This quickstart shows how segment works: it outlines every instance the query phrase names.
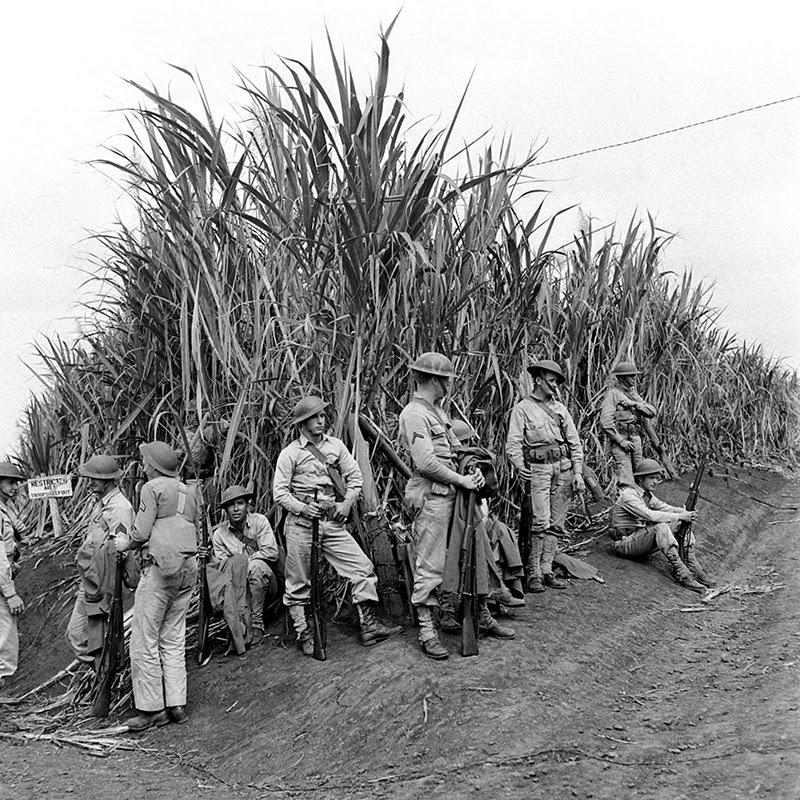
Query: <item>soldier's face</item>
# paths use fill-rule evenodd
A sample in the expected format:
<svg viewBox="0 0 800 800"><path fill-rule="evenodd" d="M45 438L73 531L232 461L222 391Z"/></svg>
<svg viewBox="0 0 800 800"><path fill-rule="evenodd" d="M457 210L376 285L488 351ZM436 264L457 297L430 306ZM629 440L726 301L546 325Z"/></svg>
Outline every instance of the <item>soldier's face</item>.
<svg viewBox="0 0 800 800"><path fill-rule="evenodd" d="M623 388L633 388L636 382L636 375L624 375L618 377L618 379Z"/></svg>
<svg viewBox="0 0 800 800"><path fill-rule="evenodd" d="M7 478L2 478L0 481L0 497L4 499L13 499L17 496L18 490L19 482L13 479Z"/></svg>
<svg viewBox="0 0 800 800"><path fill-rule="evenodd" d="M94 478L89 478L89 485L92 492L99 497L103 496L109 488L113 481L104 479Z"/></svg>
<svg viewBox="0 0 800 800"><path fill-rule="evenodd" d="M445 377L435 376L433 382L436 390L435 392L437 401L443 399L447 394L449 390L449 379Z"/></svg>
<svg viewBox="0 0 800 800"><path fill-rule="evenodd" d="M225 509L226 514L229 521L234 524L240 524L246 518L247 514L248 503L243 497L228 504Z"/></svg>
<svg viewBox="0 0 800 800"><path fill-rule="evenodd" d="M555 373L544 370L539 373L538 382L544 394L547 398L554 396L557 390L559 379Z"/></svg>
<svg viewBox="0 0 800 800"><path fill-rule="evenodd" d="M662 482L660 475L648 475L640 478L640 484L646 492L647 491L652 492L653 489Z"/></svg>
<svg viewBox="0 0 800 800"><path fill-rule="evenodd" d="M326 416L323 410L303 422L301 427L307 438L316 438L324 434L326 425Z"/></svg>

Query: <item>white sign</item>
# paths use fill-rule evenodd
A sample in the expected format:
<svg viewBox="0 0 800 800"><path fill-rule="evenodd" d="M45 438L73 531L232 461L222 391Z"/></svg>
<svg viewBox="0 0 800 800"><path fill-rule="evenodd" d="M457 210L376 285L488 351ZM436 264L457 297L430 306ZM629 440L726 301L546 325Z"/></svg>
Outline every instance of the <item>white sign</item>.
<svg viewBox="0 0 800 800"><path fill-rule="evenodd" d="M29 499L64 498L72 496L72 479L70 475L56 475L29 479L27 483Z"/></svg>

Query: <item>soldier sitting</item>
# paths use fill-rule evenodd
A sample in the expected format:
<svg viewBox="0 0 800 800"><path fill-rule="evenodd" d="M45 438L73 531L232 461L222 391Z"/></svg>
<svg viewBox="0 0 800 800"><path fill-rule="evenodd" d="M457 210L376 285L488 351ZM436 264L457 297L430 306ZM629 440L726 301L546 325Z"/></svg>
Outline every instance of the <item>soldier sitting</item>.
<svg viewBox="0 0 800 800"><path fill-rule="evenodd" d="M685 544L686 562L680 559L677 540L669 524L681 521L695 522L697 512L671 506L658 499L651 491L661 481L662 467L656 460L643 459L633 473L636 483L632 486L623 486L612 509L612 534L615 539L613 546L615 554L625 558L637 559L646 557L656 550L660 550L672 567L672 576L674 580L690 590L701 593L716 585L703 569L695 553L695 542L693 531L689 531Z"/></svg>

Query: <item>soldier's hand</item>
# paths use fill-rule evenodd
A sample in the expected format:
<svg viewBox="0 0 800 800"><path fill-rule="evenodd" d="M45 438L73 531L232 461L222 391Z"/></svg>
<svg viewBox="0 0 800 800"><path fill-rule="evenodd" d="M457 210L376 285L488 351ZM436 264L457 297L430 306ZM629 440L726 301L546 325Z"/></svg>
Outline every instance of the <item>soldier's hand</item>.
<svg viewBox="0 0 800 800"><path fill-rule="evenodd" d="M203 561L207 561L211 553L212 548L210 546L206 546L200 545L197 549L197 557Z"/></svg>
<svg viewBox="0 0 800 800"><path fill-rule="evenodd" d="M22 614L25 608L24 601L16 594L6 598L7 605L11 614L16 616Z"/></svg>
<svg viewBox="0 0 800 800"><path fill-rule="evenodd" d="M345 522L349 517L351 509L351 504L345 501L335 504L331 515L333 520L339 522Z"/></svg>
<svg viewBox="0 0 800 800"><path fill-rule="evenodd" d="M572 480L572 489L574 493L581 493L585 491L585 484L584 479L582 474L574 474Z"/></svg>
<svg viewBox="0 0 800 800"><path fill-rule="evenodd" d="M519 476L522 481L526 483L531 480L532 476L532 470L528 467L522 467L517 470Z"/></svg>
<svg viewBox="0 0 800 800"><path fill-rule="evenodd" d="M635 446L633 442L628 440L621 441L619 446L626 452L631 453L635 451Z"/></svg>
<svg viewBox="0 0 800 800"><path fill-rule="evenodd" d="M485 481L483 475L478 469L466 475L462 476L462 487L470 491L477 491L484 485Z"/></svg>
<svg viewBox="0 0 800 800"><path fill-rule="evenodd" d="M696 519L697 515L697 511L689 511L684 509L678 516L679 520L693 523Z"/></svg>
<svg viewBox="0 0 800 800"><path fill-rule="evenodd" d="M306 503L303 509L302 514L304 516L314 519L320 518L322 514L322 509L320 505L315 501L310 503Z"/></svg>
<svg viewBox="0 0 800 800"><path fill-rule="evenodd" d="M118 535L114 537L114 546L117 553L122 553L126 552L129 548L129 542L127 536Z"/></svg>

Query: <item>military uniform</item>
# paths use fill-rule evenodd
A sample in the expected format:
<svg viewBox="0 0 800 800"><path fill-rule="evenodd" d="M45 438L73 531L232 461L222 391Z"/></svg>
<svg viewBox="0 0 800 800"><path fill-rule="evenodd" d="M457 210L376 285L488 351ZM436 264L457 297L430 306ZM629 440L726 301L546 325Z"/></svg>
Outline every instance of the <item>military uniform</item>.
<svg viewBox="0 0 800 800"><path fill-rule="evenodd" d="M527 398L518 402L511 411L506 447L507 456L517 470L526 466L531 470L530 495L532 512L531 535L531 554L527 567L531 578L540 580L545 576L552 576L552 565L559 539L564 538L567 512L573 495L572 484L573 474L583 475L583 450L576 427L566 407L557 400L541 401Z"/></svg>
<svg viewBox="0 0 800 800"><path fill-rule="evenodd" d="M0 681L16 672L18 665L19 640L16 616L11 614L6 600L17 594L13 578L16 573L16 562L19 558L19 549L18 540L24 531L24 527L14 510L5 503L0 502L0 594L0 666Z"/></svg>
<svg viewBox="0 0 800 800"><path fill-rule="evenodd" d="M110 540L117 535L130 536L133 518L133 510L131 504L119 488L115 487L96 502L82 543L76 555L76 563L80 578L80 583L67 629L67 638L78 659L92 664L103 643L102 623L106 612L103 584L108 582L103 579L104 568L109 558L109 548L113 551ZM100 617L100 626L90 625L90 618ZM98 631L92 635L90 645L90 629L97 627Z"/></svg>
<svg viewBox="0 0 800 800"><path fill-rule="evenodd" d="M164 712L166 705L174 722L187 720L182 708L186 702L185 630L187 609L196 583L198 567L196 559L199 521L198 506L194 491L177 479L177 457L172 448L160 441L141 445L142 457L160 472L142 486L139 506L128 542L119 536L118 549L141 549L143 567L134 605L130 645L131 668L135 707L145 715L128 722L131 729L136 730L154 724L164 724L170 720Z"/></svg>
<svg viewBox="0 0 800 800"><path fill-rule="evenodd" d="M601 408L600 425L605 434L608 447L613 460L614 471L620 486L631 486L635 485L633 472L643 459L642 430L643 420L653 418L656 413L655 407L648 403L632 388L615 385L607 389ZM615 367L614 373L617 377L639 373L631 362L623 362ZM633 444L633 452L626 451L621 445L626 440Z"/></svg>

